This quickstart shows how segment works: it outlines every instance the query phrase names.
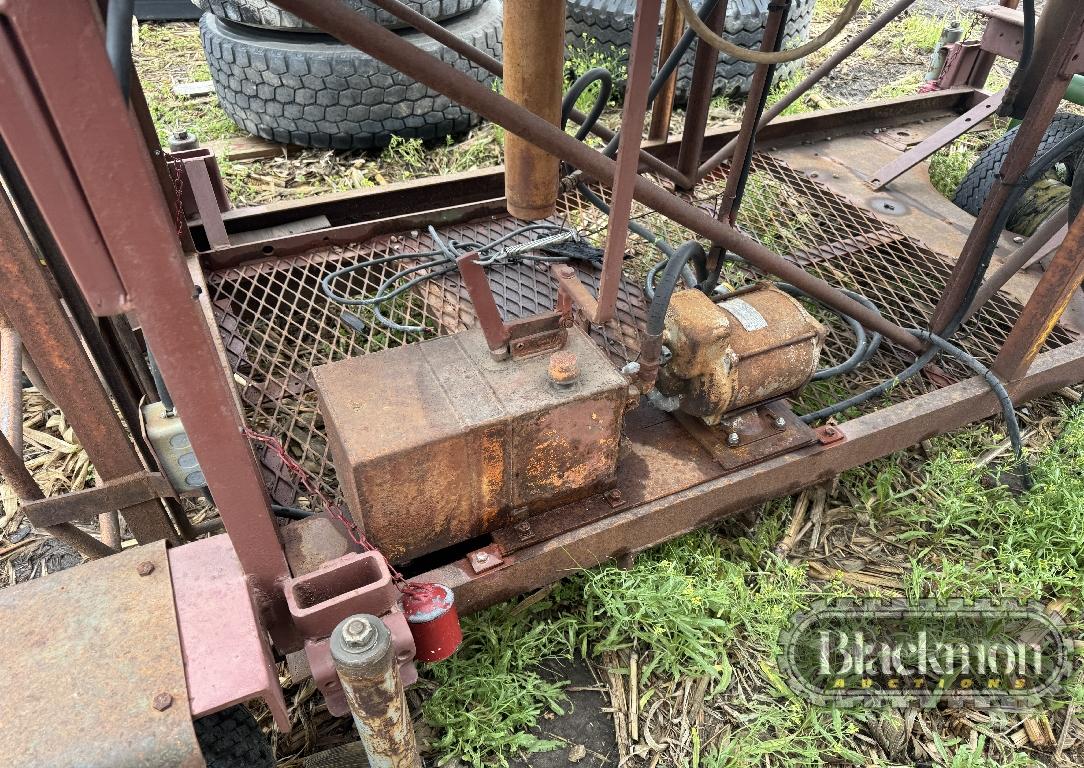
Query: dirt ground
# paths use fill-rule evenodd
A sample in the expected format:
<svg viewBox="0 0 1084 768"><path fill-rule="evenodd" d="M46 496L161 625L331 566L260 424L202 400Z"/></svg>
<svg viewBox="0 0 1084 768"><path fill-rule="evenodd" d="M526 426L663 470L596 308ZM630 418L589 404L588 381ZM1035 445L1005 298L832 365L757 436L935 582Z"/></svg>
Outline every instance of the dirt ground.
<svg viewBox="0 0 1084 768"><path fill-rule="evenodd" d="M521 623L506 624L503 674L465 658L449 671L429 669L410 697L419 717L419 739L433 757L442 755L453 765L498 765L508 759L533 766L706 766L858 764L877 765L927 764L963 768L1082 763L1072 748L1084 735L1077 717L1079 696L1058 713L1004 716L965 711L873 713L834 724L777 697L765 654L738 650L730 689L717 692L715 679L694 673L637 675L636 669L665 653L642 639L611 647L589 631L583 607L590 590L613 591L613 573L588 574L507 613L534 617L536 626L567 627L589 653L530 656L523 648L546 643ZM911 525L932 525L910 507L907 520L878 517L885 498L917 497L921 505L936 509L950 491L931 483L930 463L963 450L991 465L1005 452L1004 436L982 426L943 446L928 444L895 458L898 474L883 482L886 468L878 466L737 519L724 528L647 558L631 575L646 584L677 564L692 572L714 546L717 569L727 562L746 563L733 588L755 590L745 611L779 610L781 600L764 596L800 577L802 594L841 584L852 594L911 595L908 580L915 574ZM433 145L399 141L383 151L343 153L285 150L273 157L244 162L229 158L228 141L243 135L209 97L177 97L172 86L208 78L195 24L144 24L139 31L135 56L161 135L186 127L221 149L220 164L236 205L251 205L331 191L341 191L500 163L500 132L485 124L459 140ZM978 29L970 10L984 1L918 0L906 19L894 24L801 101L804 110L914 92L926 67L930 46L946 20L959 19L966 29ZM94 472L62 415L34 390L25 393L25 458L48 495L93 485ZM0 485L0 588L77 564L78 557L22 520L11 490ZM311 682L295 686L282 668L295 728L291 735L273 734L280 766L301 766L304 756L352 739L349 723L329 716ZM462 733L485 725L463 719L464 709L485 712L484 680L502 681L519 719L498 720L504 730L531 735L487 751ZM1035 406L1026 416L1029 447L1045 451L1062 436L1067 403L1080 401L1072 390ZM485 620L497 625L496 613L467 623L468 647L487 659ZM741 106L718 99L711 115L716 125L736 118ZM650 742L630 723L629 704L642 718ZM930 557L952 561L951 543L940 545ZM533 739L552 742L547 750L528 755ZM860 14L866 19L889 2L877 0ZM771 744L764 755L742 739ZM1006 79L1011 69L999 64L994 78ZM603 119L615 125L620 113L612 108ZM906 749L899 748L903 721L907 721ZM952 463L935 465L942 473L960 469ZM1077 602L1079 593L1055 596ZM822 13L813 30L828 23ZM938 584L951 582L942 569Z"/></svg>

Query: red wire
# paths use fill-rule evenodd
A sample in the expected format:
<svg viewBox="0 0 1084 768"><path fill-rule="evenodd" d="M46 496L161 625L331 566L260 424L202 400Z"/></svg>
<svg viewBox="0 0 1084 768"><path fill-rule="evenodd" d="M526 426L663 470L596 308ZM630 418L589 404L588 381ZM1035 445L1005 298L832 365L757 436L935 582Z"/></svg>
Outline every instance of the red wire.
<svg viewBox="0 0 1084 768"><path fill-rule="evenodd" d="M411 583L394 567L384 554L367 539L355 522L347 517L338 506L326 496L310 473L288 454L281 442L272 436L260 433L245 426L243 432L249 439L264 445L274 453L301 484L311 499L318 501L321 507L342 525L350 539L366 550L378 554L387 565L393 581L402 593L417 597L436 596L440 594L435 585L427 583Z"/></svg>

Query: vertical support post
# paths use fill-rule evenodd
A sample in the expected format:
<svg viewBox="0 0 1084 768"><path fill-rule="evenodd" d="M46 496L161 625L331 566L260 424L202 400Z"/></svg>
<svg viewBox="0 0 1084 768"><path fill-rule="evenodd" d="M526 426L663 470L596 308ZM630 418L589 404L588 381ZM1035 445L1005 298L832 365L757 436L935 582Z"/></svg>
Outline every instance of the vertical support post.
<svg viewBox="0 0 1084 768"><path fill-rule="evenodd" d="M756 65L745 104L740 129L736 139L734 155L738 163L731 165L717 215L719 221L728 220L733 226L736 216L736 203L740 199L749 172L758 124L763 112L775 68L774 64L762 63ZM773 52L779 48L786 19L790 9L790 0L784 0L769 5L769 12L765 22L761 47L762 52Z"/></svg>
<svg viewBox="0 0 1084 768"><path fill-rule="evenodd" d="M1084 215L1079 215L1071 224L1068 233L1053 258L1048 269L1044 272L993 364L992 371L1004 380L1011 381L1024 376L1084 279Z"/></svg>
<svg viewBox="0 0 1084 768"><path fill-rule="evenodd" d="M555 125L559 124L563 87L565 0L506 0L504 7L503 45L504 53L504 92L508 98ZM560 158L509 132L505 138L506 196L508 212L520 220L544 220L555 213L558 194Z"/></svg>
<svg viewBox="0 0 1084 768"><path fill-rule="evenodd" d="M1075 68L1072 63L1084 26L1084 3L1072 3L1067 6L1049 7L1042 17L1039 31L1047 30L1049 24L1057 25L1058 37L1037 77L1043 85L1031 98L1027 118L1021 125L962 250L930 322L930 329L937 334L943 334L966 298L969 287L981 263L1001 211L1013 189L1032 162L1041 140L1063 98L1066 88ZM1037 33L1037 41L1047 37Z"/></svg>
<svg viewBox="0 0 1084 768"><path fill-rule="evenodd" d="M19 112L0 111L0 132L46 220L54 227L58 247L76 275L87 271L85 244L62 236L51 222L68 216L91 217L108 258L105 264L114 270L125 291L124 309L132 309L155 356L201 464L225 526L277 647L285 651L295 650L301 642L288 616L282 584L290 573L263 481L234 401L233 384L222 364L177 236L177 226L168 210L139 130L117 86L106 54L101 23L90 3L41 0L31 3L7 3L1 50L20 54L12 68L0 70L0 80L9 79L29 93ZM42 147L5 141L27 111L40 115L59 146L51 159L54 172L76 182L82 195L74 210L58 210L59 201L39 195ZM72 88L70 74L76 68L90 87ZM123 169L124 195L117 195L117 169ZM140 202L136 216L131 208L132 200Z"/></svg>
<svg viewBox="0 0 1084 768"><path fill-rule="evenodd" d="M598 297L598 306L592 321L599 324L608 322L614 317L624 255L628 237L628 224L633 198L633 190L638 174L640 150L660 12L661 0L640 0L637 4L627 84L621 124L621 141L616 159L617 166L612 187L611 207L608 223L608 231Z"/></svg>
<svg viewBox="0 0 1084 768"><path fill-rule="evenodd" d="M696 185L696 174L700 164L718 60L720 53L713 47L697 40L695 57L683 132L676 168L686 181L682 188L690 189ZM721 0L705 22L710 29L718 34L723 34L727 14L728 0Z"/></svg>
<svg viewBox="0 0 1084 768"><path fill-rule="evenodd" d="M362 742L365 748L371 768L421 768L422 764L389 630L379 618L364 613L343 619L335 629L330 639L331 656Z"/></svg>
<svg viewBox="0 0 1084 768"><path fill-rule="evenodd" d="M676 69L667 80L657 95L652 106L648 137L652 142L666 139L669 134L678 73ZM682 33L684 22L675 0L667 0L664 13L657 63L660 69L673 51Z"/></svg>

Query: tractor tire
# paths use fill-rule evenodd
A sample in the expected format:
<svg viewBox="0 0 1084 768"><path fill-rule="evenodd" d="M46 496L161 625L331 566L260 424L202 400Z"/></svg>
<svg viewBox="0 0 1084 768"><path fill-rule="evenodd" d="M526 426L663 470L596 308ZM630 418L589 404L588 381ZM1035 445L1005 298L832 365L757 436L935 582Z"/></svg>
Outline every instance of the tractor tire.
<svg viewBox="0 0 1084 768"><path fill-rule="evenodd" d="M198 7L224 20L272 29L312 32L319 32L316 28L291 13L280 8L268 0L192 0ZM488 0L402 0L412 9L435 21L444 21L466 13L484 4ZM346 4L358 12L386 27L399 30L408 26L396 17L364 0L346 0Z"/></svg>
<svg viewBox="0 0 1084 768"><path fill-rule="evenodd" d="M973 215L978 216L1018 130L1019 126L1011 129L982 152L962 180L953 198L954 204ZM1058 112L1040 142L1035 158L1041 157L1074 131L1084 126L1084 117L1070 113ZM1078 161L1084 158L1084 139L1048 161L1046 171L1056 170L1060 166L1058 183L1046 185L1051 187L1071 186ZM1028 230L1034 231L1035 224L1032 208L1036 207L1031 195L1027 194L1010 214L1007 229L1020 234L1029 234ZM1052 194L1068 199L1068 192L1054 189Z"/></svg>
<svg viewBox="0 0 1084 768"><path fill-rule="evenodd" d="M236 705L219 712L194 720L196 736L208 768L274 768L275 762L270 743L259 727L255 718L243 705Z"/></svg>
<svg viewBox="0 0 1084 768"><path fill-rule="evenodd" d="M602 66L608 66L610 62L620 62L627 70L637 0L567 0L567 45L578 49ZM724 29L729 40L746 48L759 49L762 41L769 0L729 0ZM755 65L720 54L717 66L713 92L717 96L748 92ZM785 29L784 47L792 47L808 39L815 0L793 0ZM681 105L687 103L696 49L701 41L695 40L683 58L678 70L675 103ZM800 60L779 65L775 72L775 82L789 79L801 66ZM703 0L693 0L694 7L699 8Z"/></svg>
<svg viewBox="0 0 1084 768"><path fill-rule="evenodd" d="M221 106L240 128L271 141L312 147L338 149L368 149L387 145L393 136L428 140L469 131L481 118L441 94L364 53L325 35L274 32L223 21L212 14L204 14L200 23L202 41ZM462 39L500 59L502 35L502 0L493 0L444 26ZM435 56L489 86L493 76L422 33L409 31L398 33L424 53Z"/></svg>

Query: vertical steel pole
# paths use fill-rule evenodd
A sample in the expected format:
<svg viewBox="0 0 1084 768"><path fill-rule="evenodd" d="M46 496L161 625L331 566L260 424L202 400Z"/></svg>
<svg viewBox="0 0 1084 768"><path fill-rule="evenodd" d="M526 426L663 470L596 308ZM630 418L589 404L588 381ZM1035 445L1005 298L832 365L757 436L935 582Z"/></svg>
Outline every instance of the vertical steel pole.
<svg viewBox="0 0 1084 768"><path fill-rule="evenodd" d="M678 70L674 70L656 97L651 110L651 118L647 138L652 141L664 140L668 137L676 88ZM683 31L684 22L675 0L668 0L665 8L657 62L660 69L673 51Z"/></svg>
<svg viewBox="0 0 1084 768"><path fill-rule="evenodd" d="M1067 235L1040 279L992 366L992 371L1004 380L1010 381L1022 377L1029 368L1084 279L1084 215L1079 215L1071 224Z"/></svg>
<svg viewBox="0 0 1084 768"><path fill-rule="evenodd" d="M625 250L628 237L628 225L633 199L633 189L638 173L640 151L660 12L661 0L639 0L637 6L621 127L621 141L616 160L617 166L613 183L607 238L594 322L600 324L610 321L614 316Z"/></svg>
<svg viewBox="0 0 1084 768"><path fill-rule="evenodd" d="M713 47L697 40L692 77L682 137L677 163L677 170L685 180L683 188L690 189L696 185L696 173L699 166L713 93L716 70L720 53ZM717 34L723 34L727 15L728 0L721 0L705 22Z"/></svg>
<svg viewBox="0 0 1084 768"><path fill-rule="evenodd" d="M335 667L362 742L366 750L371 768L421 768L422 764L389 630L379 618L364 613L343 619L330 637L330 650Z"/></svg>
<svg viewBox="0 0 1084 768"><path fill-rule="evenodd" d="M744 108L740 130L735 140L736 144L734 154L738 163L731 165L717 215L718 220L728 220L733 225L737 213L735 205L741 194L749 172L757 129L771 85L772 76L775 70L775 64L758 64L754 71ZM774 52L781 46L784 25L790 9L790 0L784 0L779 3L772 3L764 27L761 48L761 52Z"/></svg>
<svg viewBox="0 0 1084 768"><path fill-rule="evenodd" d="M509 99L555 125L560 122L563 85L565 0L505 0L503 11L504 93ZM504 147L507 208L511 215L524 220L540 220L552 216L556 209L560 160L537 146L513 134L506 134Z"/></svg>

